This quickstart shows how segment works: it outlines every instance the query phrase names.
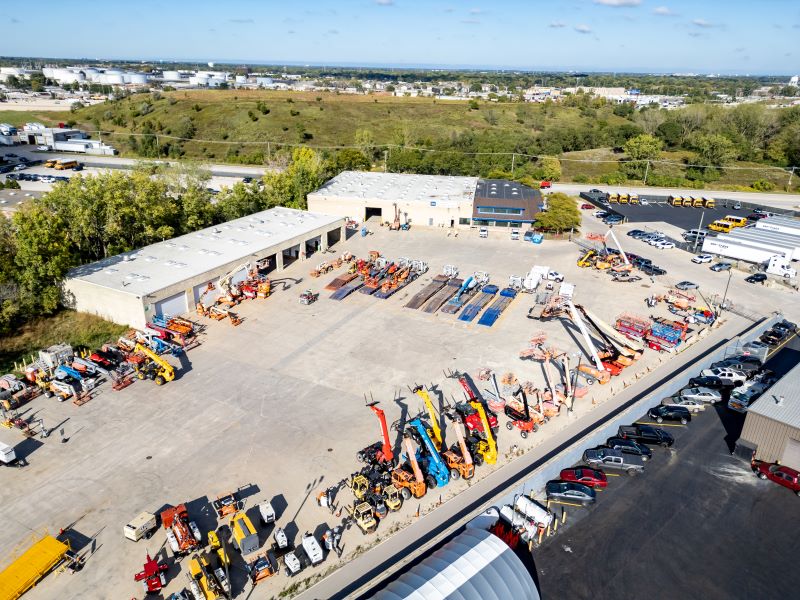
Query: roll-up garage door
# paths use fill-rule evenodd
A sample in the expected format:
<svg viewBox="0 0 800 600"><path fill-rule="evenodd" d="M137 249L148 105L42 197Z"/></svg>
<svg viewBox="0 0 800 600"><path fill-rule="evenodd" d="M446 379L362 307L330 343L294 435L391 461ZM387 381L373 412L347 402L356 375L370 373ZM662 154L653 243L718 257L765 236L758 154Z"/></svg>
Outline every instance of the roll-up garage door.
<svg viewBox="0 0 800 600"><path fill-rule="evenodd" d="M210 306L214 304L216 299L220 296L220 292L216 284L218 280L213 280L212 282L208 282L194 286L193 291L195 305L201 296L206 290L209 283L213 283L214 288L206 294L203 301L205 306Z"/></svg>
<svg viewBox="0 0 800 600"><path fill-rule="evenodd" d="M186 292L182 292L155 303L155 313L159 316L174 316L184 314L188 312L186 297Z"/></svg>
<svg viewBox="0 0 800 600"><path fill-rule="evenodd" d="M796 470L800 470L800 440L789 438L787 438L781 461L782 464Z"/></svg>

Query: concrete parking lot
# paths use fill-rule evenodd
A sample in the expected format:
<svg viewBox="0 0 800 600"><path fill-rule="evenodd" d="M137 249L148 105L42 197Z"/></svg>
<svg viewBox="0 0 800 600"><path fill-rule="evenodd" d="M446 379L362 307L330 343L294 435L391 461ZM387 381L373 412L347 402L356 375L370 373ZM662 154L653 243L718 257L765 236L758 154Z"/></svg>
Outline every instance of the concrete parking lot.
<svg viewBox="0 0 800 600"><path fill-rule="evenodd" d="M131 576L140 569L147 550L153 555L163 549L164 533L137 544L122 539L121 527L139 512L185 501L204 532L217 525L207 503L220 493L246 486L248 511L261 499L272 499L278 512L278 524L296 538L305 531L319 532L342 521L314 505L316 492L356 471L355 451L379 439L379 424L364 404L365 393L380 401L390 422L416 414L422 408L407 387L416 383L435 387L446 401L463 396L459 385L443 376L443 369L463 369L474 376L482 366L544 386L541 366L517 358L533 333L545 330L549 344L574 353L580 348L560 322L541 323L526 319L531 297L517 298L493 328L466 324L444 315L427 315L401 306L447 263L459 266L463 274L486 269L498 285L540 263L562 272L577 285L576 299L610 322L623 311L645 312L644 296L665 291L673 276L631 284L612 283L606 274L576 267L577 246L567 241L547 241L541 245L510 241L507 231L493 230L488 239L479 239L476 231L463 231L456 237L446 230L419 228L397 233L377 227L373 236L352 238L340 247L361 256L374 248L391 257L405 256L427 260L432 270L424 277L385 302L358 294L339 303L326 297L308 307L298 304L298 294L307 287L319 292L336 273L314 280L307 275L316 263L333 255L317 256L284 271L272 298L243 304L235 309L246 320L236 329L225 322L209 322L202 345L183 358L178 378L160 389L141 381L118 393L103 385L94 399L81 407L41 397L24 409L57 430L49 439L24 444L28 468L6 472L0 497L7 520L0 534L0 546L10 551L24 543L34 530L55 533L70 523L92 553L81 575L50 575L29 597L128 598L138 590ZM432 510L439 497L429 494L422 503L411 503L382 523L375 538L365 538L353 529L345 533L343 562L414 518L415 512ZM762 288L756 293L737 280L730 295L761 314L780 307L788 296L783 290ZM555 418L527 441L501 427L498 466L510 460L511 446L532 447L565 426L566 418ZM610 386L597 386L575 405L579 415L621 390L623 382L616 378ZM667 269L696 270L703 285L721 275L689 263L685 253L665 251ZM623 379L640 377L669 356L648 352L637 364L624 372ZM283 573L260 585L251 598L271 597L293 583ZM169 592L184 586L186 577L170 559ZM467 487L462 480L442 489L442 500ZM240 590L244 577L242 562L234 563L234 585ZM320 575L337 563L333 555L310 574ZM12 431L1 430L0 440L19 442ZM799 306L788 306L787 317L797 321ZM602 225L587 219L586 229L602 230ZM350 491L342 491L338 502L350 502ZM261 532L262 541L272 534L270 529ZM482 467L476 476L483 477L490 469ZM654 313L668 315L661 306Z"/></svg>
<svg viewBox="0 0 800 600"><path fill-rule="evenodd" d="M789 525L798 515L797 497L783 487L755 478L747 462L731 455L731 446L740 433L745 416L719 405L710 406L687 426L668 427L676 441L671 449L656 448L643 476L610 476L608 489L599 493L596 505L587 509L568 508L566 528L533 555L542 598L612 598L645 595L649 598L777 598L794 596L796 586L786 574L793 572L798 547L794 528ZM796 337L766 364L780 376L796 364L800 343Z"/></svg>

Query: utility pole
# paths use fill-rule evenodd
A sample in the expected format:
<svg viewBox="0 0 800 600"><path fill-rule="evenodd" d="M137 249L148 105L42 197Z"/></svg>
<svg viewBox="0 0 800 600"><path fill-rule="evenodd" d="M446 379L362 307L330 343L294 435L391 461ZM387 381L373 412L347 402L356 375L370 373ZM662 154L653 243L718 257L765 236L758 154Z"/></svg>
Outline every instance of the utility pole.
<svg viewBox="0 0 800 600"><path fill-rule="evenodd" d="M267 161L270 162L271 162L271 151L270 142L267 142Z"/></svg>
<svg viewBox="0 0 800 600"><path fill-rule="evenodd" d="M797 167L791 167L790 172L789 179L787 185L786 192L790 191L794 173L796 168Z"/></svg>
<svg viewBox="0 0 800 600"><path fill-rule="evenodd" d="M384 166L383 170L385 174L387 171L387 164L388 150L384 150L383 152L384 156Z"/></svg>
<svg viewBox="0 0 800 600"><path fill-rule="evenodd" d="M512 175L514 174L515 166L515 153L512 153L512 162L511 171Z"/></svg>
<svg viewBox="0 0 800 600"><path fill-rule="evenodd" d="M722 310L726 309L726 300L729 287L732 276L732 269L728 270L729 275L728 279L724 293L722 302L716 315L719 316L719 314Z"/></svg>
<svg viewBox="0 0 800 600"><path fill-rule="evenodd" d="M700 222L699 221L698 231L702 229L702 225L704 217L704 209L701 213ZM697 247L697 244L700 240L700 236L698 235L696 236L695 237L695 242L693 250L696 254Z"/></svg>
<svg viewBox="0 0 800 600"><path fill-rule="evenodd" d="M647 184L647 180L649 169L649 161L650 160L646 161L646 169L644 177L644 181L643 181L645 185Z"/></svg>

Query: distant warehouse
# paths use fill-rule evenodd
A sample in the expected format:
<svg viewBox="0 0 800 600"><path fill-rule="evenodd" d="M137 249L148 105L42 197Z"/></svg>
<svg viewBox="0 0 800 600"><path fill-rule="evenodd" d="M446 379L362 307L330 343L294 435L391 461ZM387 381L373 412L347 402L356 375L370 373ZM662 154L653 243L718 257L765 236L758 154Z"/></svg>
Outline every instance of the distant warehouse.
<svg viewBox="0 0 800 600"><path fill-rule="evenodd" d="M222 224L73 269L69 274L64 286L64 303L80 311L92 313L118 323L142 327L155 315L181 315L190 311L208 286L241 264L261 265L279 271L296 260L305 258L317 251L323 251L344 238L344 220L338 217L286 208L273 208ZM247 275L243 270L232 277L235 284Z"/></svg>
<svg viewBox="0 0 800 600"><path fill-rule="evenodd" d="M749 407L738 445L754 451L756 459L769 463L778 463L796 470L800 470L800 365L797 365L763 394Z"/></svg>
<svg viewBox="0 0 800 600"><path fill-rule="evenodd" d="M419 226L444 227L448 228L478 226L519 227L534 222L533 216L539 209L542 197L539 191L513 181L501 180L487 180L470 177L345 171L326 183L318 190L308 195L309 210L350 218L359 222L376 218L381 222L393 222L396 217L403 223Z"/></svg>

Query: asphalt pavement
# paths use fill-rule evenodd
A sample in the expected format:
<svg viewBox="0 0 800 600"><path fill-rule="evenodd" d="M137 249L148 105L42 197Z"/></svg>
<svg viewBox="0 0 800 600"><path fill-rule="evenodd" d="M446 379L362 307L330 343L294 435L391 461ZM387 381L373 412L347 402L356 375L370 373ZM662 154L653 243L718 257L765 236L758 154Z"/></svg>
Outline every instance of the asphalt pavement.
<svg viewBox="0 0 800 600"><path fill-rule="evenodd" d="M599 493L596 505L587 509L570 508L565 528L533 554L542 600L558 598L612 598L644 596L651 599L700 598L707 600L737 598L788 598L798 596L794 574L800 543L795 532L800 503L793 493L773 483L755 478L747 462L732 455L731 444L740 434L745 416L722 405L710 406L687 426L668 427L676 441L672 449L654 448L654 456L640 477L611 476L608 489ZM800 343L796 337L767 362L767 367L781 375L797 363ZM685 376L695 375L690 369Z"/></svg>

